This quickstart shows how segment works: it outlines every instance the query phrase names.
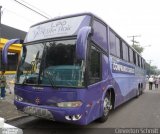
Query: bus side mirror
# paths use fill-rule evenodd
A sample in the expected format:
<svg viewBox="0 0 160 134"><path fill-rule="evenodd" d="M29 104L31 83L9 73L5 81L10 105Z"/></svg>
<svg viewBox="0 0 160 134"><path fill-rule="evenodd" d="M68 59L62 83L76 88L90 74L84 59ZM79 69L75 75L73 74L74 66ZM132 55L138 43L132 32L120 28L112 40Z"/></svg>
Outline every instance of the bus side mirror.
<svg viewBox="0 0 160 134"><path fill-rule="evenodd" d="M84 26L86 27L82 27L79 31L77 36L76 49L76 58L79 60L85 60L86 58L87 45L87 41L88 37L91 32L91 27L89 26Z"/></svg>
<svg viewBox="0 0 160 134"><path fill-rule="evenodd" d="M8 41L4 46L2 50L2 63L6 66L8 64L8 60L7 56L8 54L8 50L9 46L11 46L13 44L21 43L23 42L19 39L12 39Z"/></svg>
<svg viewBox="0 0 160 134"><path fill-rule="evenodd" d="M26 46L23 46L23 51L21 59L21 64L25 64L24 63L26 56L27 50Z"/></svg>

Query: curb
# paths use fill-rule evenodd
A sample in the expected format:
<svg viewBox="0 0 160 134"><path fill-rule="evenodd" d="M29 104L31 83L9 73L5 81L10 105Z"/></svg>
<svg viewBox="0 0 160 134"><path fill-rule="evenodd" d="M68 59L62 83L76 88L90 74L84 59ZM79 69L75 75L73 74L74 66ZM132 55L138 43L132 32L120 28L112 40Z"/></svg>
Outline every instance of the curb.
<svg viewBox="0 0 160 134"><path fill-rule="evenodd" d="M12 117L8 119L5 120L6 124L7 123L17 120L28 117L28 115L22 115L20 116Z"/></svg>

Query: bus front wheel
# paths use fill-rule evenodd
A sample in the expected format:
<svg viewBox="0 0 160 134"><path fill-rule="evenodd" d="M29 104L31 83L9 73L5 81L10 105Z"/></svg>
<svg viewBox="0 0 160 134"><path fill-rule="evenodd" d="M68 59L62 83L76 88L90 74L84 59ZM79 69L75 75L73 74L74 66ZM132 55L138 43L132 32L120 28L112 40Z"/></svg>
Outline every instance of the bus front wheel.
<svg viewBox="0 0 160 134"><path fill-rule="evenodd" d="M111 98L107 93L106 95L103 102L103 115L99 118L99 122L103 123L104 122L108 119L109 113L112 108Z"/></svg>

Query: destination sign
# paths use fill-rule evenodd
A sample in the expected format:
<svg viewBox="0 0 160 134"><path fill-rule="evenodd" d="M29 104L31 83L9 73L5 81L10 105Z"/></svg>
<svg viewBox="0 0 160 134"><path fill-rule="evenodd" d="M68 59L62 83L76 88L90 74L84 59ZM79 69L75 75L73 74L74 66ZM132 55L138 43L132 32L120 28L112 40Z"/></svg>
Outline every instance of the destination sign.
<svg viewBox="0 0 160 134"><path fill-rule="evenodd" d="M24 42L30 42L45 39L58 37L65 36L69 36L74 35L81 26L85 23L85 26L87 22L89 26L88 16L76 16L78 17L74 17L63 19L57 20L41 24L31 27L28 33Z"/></svg>

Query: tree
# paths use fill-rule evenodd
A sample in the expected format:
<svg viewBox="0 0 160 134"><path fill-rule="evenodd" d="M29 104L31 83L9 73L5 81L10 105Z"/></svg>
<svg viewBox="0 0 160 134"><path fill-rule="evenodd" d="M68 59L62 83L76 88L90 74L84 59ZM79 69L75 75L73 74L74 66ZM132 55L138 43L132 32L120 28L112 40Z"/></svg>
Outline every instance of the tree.
<svg viewBox="0 0 160 134"><path fill-rule="evenodd" d="M160 73L160 69L157 68L157 66L153 66L148 63L145 64L146 70L146 74L149 75L159 75ZM144 49L145 48L137 44L133 44L132 46L140 55L143 51Z"/></svg>
<svg viewBox="0 0 160 134"><path fill-rule="evenodd" d="M131 46L140 54L143 52L144 48L139 45L135 44Z"/></svg>
<svg viewBox="0 0 160 134"><path fill-rule="evenodd" d="M146 74L149 75L159 75L160 73L160 69L157 68L157 66L153 66L148 63L146 63L145 66L146 70Z"/></svg>

